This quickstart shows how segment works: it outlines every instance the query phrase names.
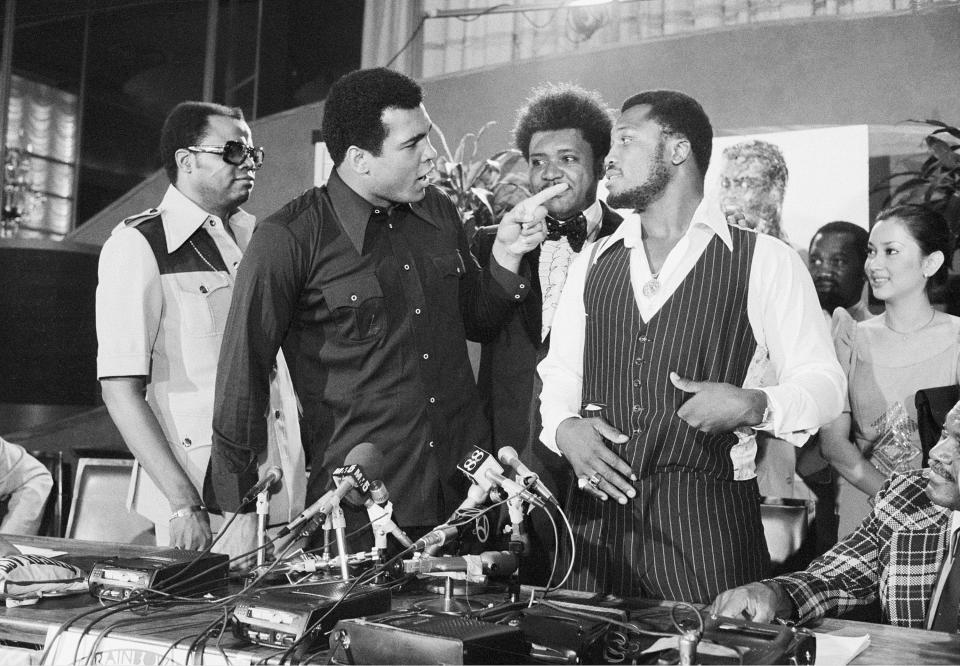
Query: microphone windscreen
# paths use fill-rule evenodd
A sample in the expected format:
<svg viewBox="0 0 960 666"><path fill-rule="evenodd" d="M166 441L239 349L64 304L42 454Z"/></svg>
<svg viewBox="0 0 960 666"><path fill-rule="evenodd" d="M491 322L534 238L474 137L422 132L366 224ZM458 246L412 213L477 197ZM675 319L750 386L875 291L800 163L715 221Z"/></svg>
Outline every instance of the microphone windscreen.
<svg viewBox="0 0 960 666"><path fill-rule="evenodd" d="M384 460L383 455L373 443L364 442L356 445L349 451L344 460L344 466L357 464L361 469L366 480L381 479L383 475ZM353 506L362 507L364 498L356 489L352 489L343 499Z"/></svg>

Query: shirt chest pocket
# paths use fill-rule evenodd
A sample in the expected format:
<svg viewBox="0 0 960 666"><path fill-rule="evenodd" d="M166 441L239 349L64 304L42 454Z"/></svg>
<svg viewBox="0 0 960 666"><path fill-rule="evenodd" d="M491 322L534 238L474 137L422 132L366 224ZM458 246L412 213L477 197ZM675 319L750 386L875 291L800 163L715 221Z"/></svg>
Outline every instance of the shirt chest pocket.
<svg viewBox="0 0 960 666"><path fill-rule="evenodd" d="M174 290L179 306L179 317L181 329L185 335L200 337L219 335L223 333L232 295L231 282L225 274L210 272L193 272L174 275Z"/></svg>
<svg viewBox="0 0 960 666"><path fill-rule="evenodd" d="M373 274L362 274L338 280L324 286L323 293L342 339L352 342L365 342L382 339L386 322L383 293L377 277Z"/></svg>
<svg viewBox="0 0 960 666"><path fill-rule="evenodd" d="M450 278L459 279L465 274L465 267L461 256L459 252L454 252L434 256L431 258L438 273L441 278Z"/></svg>

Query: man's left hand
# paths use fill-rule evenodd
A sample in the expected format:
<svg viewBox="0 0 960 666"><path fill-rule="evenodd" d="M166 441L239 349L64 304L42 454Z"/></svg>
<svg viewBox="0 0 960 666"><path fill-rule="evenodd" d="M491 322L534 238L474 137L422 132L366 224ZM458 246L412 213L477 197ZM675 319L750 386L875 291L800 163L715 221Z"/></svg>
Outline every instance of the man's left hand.
<svg viewBox="0 0 960 666"><path fill-rule="evenodd" d="M704 381L702 382L680 377L676 372L670 372L670 379L674 386L682 391L694 394L677 410L677 415L690 426L704 432L712 434L731 432L739 427L756 425L761 422L766 406L766 394L758 390L739 388L730 384Z"/></svg>
<svg viewBox="0 0 960 666"><path fill-rule="evenodd" d="M510 266L505 264L502 258L509 262L502 254L519 262L519 258L542 243L546 236L546 228L544 221L547 211L543 204L570 188L565 182L549 187L522 201L503 217L499 224L493 250L499 263L510 270L515 270Z"/></svg>

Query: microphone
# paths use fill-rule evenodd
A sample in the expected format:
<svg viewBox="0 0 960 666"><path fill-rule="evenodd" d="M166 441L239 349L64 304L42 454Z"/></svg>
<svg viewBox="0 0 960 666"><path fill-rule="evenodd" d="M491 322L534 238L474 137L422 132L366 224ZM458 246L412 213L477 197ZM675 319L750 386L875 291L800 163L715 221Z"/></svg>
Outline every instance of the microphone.
<svg viewBox="0 0 960 666"><path fill-rule="evenodd" d="M516 571L518 564L516 555L507 551L486 551L477 555L469 555L458 557L422 557L403 561L403 573L410 573L427 574L433 572L466 572L472 575L509 575Z"/></svg>
<svg viewBox="0 0 960 666"><path fill-rule="evenodd" d="M389 500L389 491L381 480L370 481L370 497L364 501L375 535L391 533L404 548L411 548L414 544L409 537L392 519L393 504ZM384 539L383 544L387 544Z"/></svg>
<svg viewBox="0 0 960 666"><path fill-rule="evenodd" d="M271 466L262 479L255 484L244 496L242 500L244 503L250 501L262 492L270 488L281 480L283 476L282 468L276 466Z"/></svg>
<svg viewBox="0 0 960 666"><path fill-rule="evenodd" d="M372 443L362 443L355 446L345 457L343 466L335 469L332 474L337 487L326 493L303 511L279 531L278 537L282 537L298 529L314 517L319 515L321 524L333 506L352 493L362 504L362 495L369 491L370 483L364 473L364 467L373 475L380 476L382 472L382 455Z"/></svg>
<svg viewBox="0 0 960 666"><path fill-rule="evenodd" d="M471 483L467 496L444 523L434 530L441 530L458 521L462 518L466 512L481 507L487 500L489 492L477 483ZM445 541L425 545L426 552L430 555L434 555L445 542ZM464 526L460 525L458 530Z"/></svg>
<svg viewBox="0 0 960 666"><path fill-rule="evenodd" d="M528 491L521 485L503 476L504 469L490 453L478 447L474 448L467 458L457 467L488 492L495 486L501 487L510 495L518 495L529 503L539 507L546 506L543 501Z"/></svg>
<svg viewBox="0 0 960 666"><path fill-rule="evenodd" d="M519 458L517 451L513 447L508 446L499 448L497 456L500 462L504 465L511 467L516 472L517 476L523 479L525 486L533 485L534 489L538 493L545 499L555 504L558 504L557 500L553 494L545 484L540 480L539 476L523 463Z"/></svg>
<svg viewBox="0 0 960 666"><path fill-rule="evenodd" d="M436 546L437 547L443 546L448 541L458 537L460 528L456 526L445 525L447 526L439 526L413 543L413 550L421 550Z"/></svg>

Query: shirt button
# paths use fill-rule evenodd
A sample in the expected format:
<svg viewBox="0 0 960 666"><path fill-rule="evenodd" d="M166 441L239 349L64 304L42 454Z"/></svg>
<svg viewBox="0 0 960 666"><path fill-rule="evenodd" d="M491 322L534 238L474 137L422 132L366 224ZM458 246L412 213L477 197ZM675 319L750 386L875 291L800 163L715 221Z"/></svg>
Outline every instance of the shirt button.
<svg viewBox="0 0 960 666"><path fill-rule="evenodd" d="M521 284L520 282L519 287L521 289L525 288L525 286L522 282Z"/></svg>
<svg viewBox="0 0 960 666"><path fill-rule="evenodd" d="M394 228L392 223L388 223L388 227L389 229L393 229Z"/></svg>
<svg viewBox="0 0 960 666"><path fill-rule="evenodd" d="M381 210L376 208L373 211L374 214L379 215L381 214Z"/></svg>
<svg viewBox="0 0 960 666"><path fill-rule="evenodd" d="M190 438L184 438L182 443L184 447L188 447L192 446L192 442Z"/></svg>
<svg viewBox="0 0 960 666"><path fill-rule="evenodd" d="M216 220L210 220L209 223L211 227L215 227L216 225Z"/></svg>
<svg viewBox="0 0 960 666"><path fill-rule="evenodd" d="M358 300L358 296L355 294L354 294L350 296L350 300L353 302L355 302Z"/></svg>
<svg viewBox="0 0 960 666"><path fill-rule="evenodd" d="M436 398L432 396L428 399L431 404L435 404L436 402Z"/></svg>
<svg viewBox="0 0 960 666"><path fill-rule="evenodd" d="M281 411L278 409L274 411L274 415L275 419L279 419L281 416Z"/></svg>
<svg viewBox="0 0 960 666"><path fill-rule="evenodd" d="M423 359L426 360L430 359L429 358L429 354L428 353L424 353L423 355Z"/></svg>
<svg viewBox="0 0 960 666"><path fill-rule="evenodd" d="M403 267L405 271L406 270L408 271L410 270L410 266L409 264L405 264Z"/></svg>
<svg viewBox="0 0 960 666"><path fill-rule="evenodd" d="M233 267L236 268L238 266L239 262L235 261L233 263Z"/></svg>
<svg viewBox="0 0 960 666"><path fill-rule="evenodd" d="M432 440L428 442L428 446L432 448L434 447L434 440L433 442Z"/></svg>
<svg viewBox="0 0 960 666"><path fill-rule="evenodd" d="M516 299L520 299L520 294L517 294L513 297Z"/></svg>
<svg viewBox="0 0 960 666"><path fill-rule="evenodd" d="M416 308L415 310L415 314L418 315L420 315L422 311L421 310L420 308Z"/></svg>

